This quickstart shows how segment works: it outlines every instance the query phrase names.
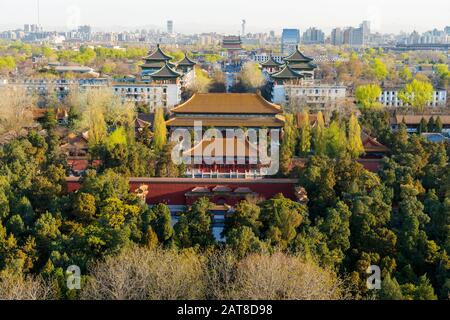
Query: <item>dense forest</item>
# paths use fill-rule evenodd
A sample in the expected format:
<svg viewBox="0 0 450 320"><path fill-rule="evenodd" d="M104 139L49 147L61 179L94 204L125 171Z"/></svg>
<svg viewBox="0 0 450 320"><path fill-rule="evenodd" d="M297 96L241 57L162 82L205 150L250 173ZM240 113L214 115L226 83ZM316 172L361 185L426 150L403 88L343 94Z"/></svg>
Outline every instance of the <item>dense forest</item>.
<svg viewBox="0 0 450 320"><path fill-rule="evenodd" d="M146 144L146 139L138 137L129 144L118 143L127 133L113 132L103 143L91 147L90 152L103 159L101 168L88 170L83 176L81 190L68 193L65 179L68 169L65 158L58 150L59 142L53 117L44 117L45 136L31 130L27 135L13 139L0 147L0 299L329 299L449 299L450 289L450 192L449 145L427 142L418 135L409 135L403 125L397 132L391 131L385 111L368 110L358 119L362 126L392 150L392 155L384 159L379 174L368 172L354 159L361 153L349 139L343 148L336 137L351 139L353 127L359 130L358 121L337 116L323 133L317 125L305 141L305 133L294 134L286 128L282 148L285 156L301 155L306 142L316 152L308 155L304 167L283 168L283 175L298 179L298 185L306 189L309 200L307 204L298 203L279 195L271 199L248 198L237 205L235 214L227 220L224 232L226 243L218 243L212 233L210 210L212 205L207 198L201 199L180 216L179 221L173 226L169 209L164 203L150 208L128 189L127 175L177 176L179 168L170 165L167 157L170 145L163 139L155 145ZM371 265L380 266L382 273L382 290L368 290L366 269ZM69 275L66 271L70 265L79 266L82 276L81 290L69 289L65 283Z"/></svg>

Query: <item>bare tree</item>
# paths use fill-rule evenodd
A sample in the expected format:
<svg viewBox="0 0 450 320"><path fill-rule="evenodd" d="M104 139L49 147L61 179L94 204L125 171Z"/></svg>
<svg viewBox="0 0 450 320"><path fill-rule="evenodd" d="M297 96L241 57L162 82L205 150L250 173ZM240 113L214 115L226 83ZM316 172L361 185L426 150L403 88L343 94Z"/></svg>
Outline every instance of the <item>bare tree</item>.
<svg viewBox="0 0 450 320"><path fill-rule="evenodd" d="M33 119L33 114L32 110L36 107L37 100L35 96L29 94L25 88L15 87L0 88L0 134L10 133L14 136L18 136L26 128L32 127L35 123Z"/></svg>
<svg viewBox="0 0 450 320"><path fill-rule="evenodd" d="M230 299L266 299L271 300L286 299L290 300L294 299L307 300L333 300L343 298L342 287L342 283L333 272L322 269L315 264L311 262L304 261L301 257L287 255L280 252L277 252L271 255L265 254L253 254L244 259L238 264L236 278L236 287Z"/></svg>
<svg viewBox="0 0 450 320"><path fill-rule="evenodd" d="M262 87L265 83L265 79L258 65L254 62L248 62L243 65L243 66L241 71L239 75L240 80L245 87L249 90L254 90Z"/></svg>
<svg viewBox="0 0 450 320"><path fill-rule="evenodd" d="M52 285L44 280L40 277L26 276L6 271L0 272L0 300L48 300L56 298L56 291Z"/></svg>
<svg viewBox="0 0 450 320"><path fill-rule="evenodd" d="M308 300L345 299L347 295L342 282L334 272L322 268L310 261L306 261L299 256L279 252L251 254L241 260L230 250L208 252L201 254L190 249L181 251L143 248L134 246L122 251L119 255L110 257L103 261L95 263L90 269L90 277L81 293L81 299L101 300L106 299L152 299L156 300L205 299L299 299Z"/></svg>
<svg viewBox="0 0 450 320"><path fill-rule="evenodd" d="M201 257L190 251L181 252L159 249L151 250L138 247L133 247L123 251L117 256L107 258L104 262L100 262L93 265L90 271L91 277L81 294L81 298L98 300L109 299L149 299L154 300L199 299L203 298L204 287L203 274L203 263Z"/></svg>

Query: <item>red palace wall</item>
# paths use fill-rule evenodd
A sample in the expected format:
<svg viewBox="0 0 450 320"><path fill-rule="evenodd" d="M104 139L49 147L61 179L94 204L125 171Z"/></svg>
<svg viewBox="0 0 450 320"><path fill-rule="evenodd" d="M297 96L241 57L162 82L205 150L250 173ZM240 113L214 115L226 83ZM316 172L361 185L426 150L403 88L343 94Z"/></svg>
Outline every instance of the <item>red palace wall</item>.
<svg viewBox="0 0 450 320"><path fill-rule="evenodd" d="M147 204L165 203L168 205L189 205L195 198L186 198L186 193L197 187L205 187L211 189L217 186L224 186L234 190L239 187L248 188L253 192L266 199L268 199L281 192L286 197L296 201L296 196L295 187L298 181L294 179L202 179L180 178L130 178L130 189L132 192L144 185L148 186L148 193L146 199ZM223 200L229 205L234 205L245 196L230 195L231 193L219 194L215 193L211 200L216 203ZM67 179L69 193L79 189L80 186L79 179L71 177Z"/></svg>

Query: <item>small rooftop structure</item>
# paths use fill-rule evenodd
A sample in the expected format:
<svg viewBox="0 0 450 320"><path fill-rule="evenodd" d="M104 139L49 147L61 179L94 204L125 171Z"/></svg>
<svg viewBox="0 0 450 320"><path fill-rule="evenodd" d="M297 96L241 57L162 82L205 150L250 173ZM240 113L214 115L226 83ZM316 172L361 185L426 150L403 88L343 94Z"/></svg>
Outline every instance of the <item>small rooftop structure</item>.
<svg viewBox="0 0 450 320"><path fill-rule="evenodd" d="M222 48L227 50L230 51L235 51L242 50L242 41L240 37L241 36L224 36L222 42Z"/></svg>

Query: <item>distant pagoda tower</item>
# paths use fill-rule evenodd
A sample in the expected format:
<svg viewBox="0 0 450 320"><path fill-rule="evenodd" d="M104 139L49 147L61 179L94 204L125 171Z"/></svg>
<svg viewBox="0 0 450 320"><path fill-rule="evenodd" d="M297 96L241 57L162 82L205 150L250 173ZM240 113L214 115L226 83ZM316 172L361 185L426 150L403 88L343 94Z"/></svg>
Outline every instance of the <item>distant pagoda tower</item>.
<svg viewBox="0 0 450 320"><path fill-rule="evenodd" d="M288 64L291 69L305 76L305 78L314 78L314 70L318 67L313 62L312 63L313 59L304 55L300 50L299 46L297 46L296 51L291 54L283 59L286 64Z"/></svg>
<svg viewBox="0 0 450 320"><path fill-rule="evenodd" d="M167 64L170 68L174 68L176 66L171 63L172 57L163 52L158 43L156 50L148 53L150 54L146 57L144 57L144 64L140 66L142 71L141 70L141 75L143 79L149 76L162 68Z"/></svg>
<svg viewBox="0 0 450 320"><path fill-rule="evenodd" d="M182 76L182 75L171 68L168 61L167 60L162 68L161 68L157 71L149 75L149 78L150 76L152 82L155 82L163 84L176 84L178 79Z"/></svg>
<svg viewBox="0 0 450 320"><path fill-rule="evenodd" d="M243 48L242 47L242 41L240 36L224 36L222 42L222 49L226 50L228 53L228 57L233 57L237 55Z"/></svg>
<svg viewBox="0 0 450 320"><path fill-rule="evenodd" d="M268 60L262 63L261 64L262 69L268 72L269 73L273 73L279 71L283 64L278 62L274 60L273 56L271 55Z"/></svg>
<svg viewBox="0 0 450 320"><path fill-rule="evenodd" d="M305 78L305 75L291 68L289 64L286 64L282 70L281 71L270 74L271 79L278 85L283 85L287 83L293 84L294 83L298 83L303 79Z"/></svg>
<svg viewBox="0 0 450 320"><path fill-rule="evenodd" d="M185 74L189 73L195 66L197 63L192 60L188 57L187 53L186 52L184 58L180 61L176 63L177 69L181 71Z"/></svg>

